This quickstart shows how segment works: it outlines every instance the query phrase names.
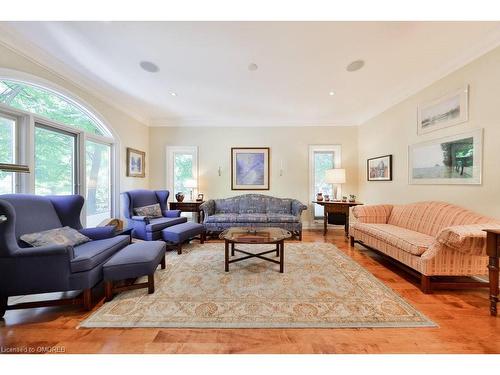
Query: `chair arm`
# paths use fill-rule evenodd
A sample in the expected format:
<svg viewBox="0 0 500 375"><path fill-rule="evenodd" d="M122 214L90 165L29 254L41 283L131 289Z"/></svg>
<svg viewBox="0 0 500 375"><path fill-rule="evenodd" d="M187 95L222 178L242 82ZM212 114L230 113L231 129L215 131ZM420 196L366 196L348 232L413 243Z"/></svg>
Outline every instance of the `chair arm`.
<svg viewBox="0 0 500 375"><path fill-rule="evenodd" d="M166 217L171 218L180 217L181 213L181 210L164 210L163 212L163 216Z"/></svg>
<svg viewBox="0 0 500 375"><path fill-rule="evenodd" d="M438 243L463 253L480 256L486 256L486 233L483 229L500 229L500 223L484 223L482 224L476 224L452 226L445 228L438 233L437 238Z"/></svg>
<svg viewBox="0 0 500 375"><path fill-rule="evenodd" d="M145 222L147 224L151 223L150 222L149 218L145 216L133 216L132 215L131 220Z"/></svg>
<svg viewBox="0 0 500 375"><path fill-rule="evenodd" d="M88 237L92 240L98 240L110 238L114 237L116 228L113 226L102 226L104 227L84 228L78 231L80 232L80 233Z"/></svg>
<svg viewBox="0 0 500 375"><path fill-rule="evenodd" d="M299 217L300 217L303 211L307 209L307 206L301 203L300 201L296 200L292 200L291 206L292 214L293 215Z"/></svg>
<svg viewBox="0 0 500 375"><path fill-rule="evenodd" d="M200 210L203 210L205 221L208 216L215 214L215 201L212 199L210 199L200 205Z"/></svg>
<svg viewBox="0 0 500 375"><path fill-rule="evenodd" d="M12 254L15 257L46 257L59 256L64 255L68 257L68 261L74 258L74 252L73 247L69 246L61 245L45 245L47 246L34 247L20 248Z"/></svg>
<svg viewBox="0 0 500 375"><path fill-rule="evenodd" d="M369 205L363 206L361 205L353 207L352 211L354 218L358 221L362 223L371 223L386 224L392 211L393 205Z"/></svg>

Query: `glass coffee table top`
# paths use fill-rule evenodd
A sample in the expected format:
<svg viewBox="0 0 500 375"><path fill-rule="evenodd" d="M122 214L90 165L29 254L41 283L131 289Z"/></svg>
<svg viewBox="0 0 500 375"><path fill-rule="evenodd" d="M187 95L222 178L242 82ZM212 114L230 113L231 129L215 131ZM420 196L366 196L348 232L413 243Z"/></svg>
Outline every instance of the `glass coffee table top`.
<svg viewBox="0 0 500 375"><path fill-rule="evenodd" d="M240 243L275 243L291 237L291 232L280 228L270 227L261 227L257 228L245 227L233 227L224 231L220 234L220 238L229 241Z"/></svg>

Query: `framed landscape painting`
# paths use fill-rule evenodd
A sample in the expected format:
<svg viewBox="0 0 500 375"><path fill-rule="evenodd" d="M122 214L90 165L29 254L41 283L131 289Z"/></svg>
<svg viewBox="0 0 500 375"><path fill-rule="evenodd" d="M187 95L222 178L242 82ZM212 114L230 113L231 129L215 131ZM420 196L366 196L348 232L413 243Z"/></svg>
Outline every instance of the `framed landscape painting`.
<svg viewBox="0 0 500 375"><path fill-rule="evenodd" d="M269 190L269 148L249 148L241 147L239 148L231 148L231 163L232 167L231 172L231 190Z"/></svg>
<svg viewBox="0 0 500 375"><path fill-rule="evenodd" d="M409 184L481 184L482 144L482 129L478 129L473 131L443 138L433 140L409 146Z"/></svg>
<svg viewBox="0 0 500 375"><path fill-rule="evenodd" d="M392 181L392 155L386 155L384 156L372 158L367 160L367 181Z"/></svg>
<svg viewBox="0 0 500 375"><path fill-rule="evenodd" d="M440 98L418 106L418 133L419 135L462 123L468 120L468 85L465 85L464 87Z"/></svg>
<svg viewBox="0 0 500 375"><path fill-rule="evenodd" d="M145 152L137 150L131 148L127 148L127 173L126 173L128 177L145 177Z"/></svg>

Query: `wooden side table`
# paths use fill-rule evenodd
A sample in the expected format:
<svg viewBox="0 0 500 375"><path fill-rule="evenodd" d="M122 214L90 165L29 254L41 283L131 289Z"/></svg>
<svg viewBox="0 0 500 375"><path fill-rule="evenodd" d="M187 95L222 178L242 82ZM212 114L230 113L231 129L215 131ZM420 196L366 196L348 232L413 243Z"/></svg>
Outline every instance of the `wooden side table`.
<svg viewBox="0 0 500 375"><path fill-rule="evenodd" d="M353 202L331 201L313 201L313 203L320 205L324 207L324 235L327 235L328 215L330 213L339 213L345 215L345 236L348 237L349 235L349 212L351 207L364 204L359 202Z"/></svg>
<svg viewBox="0 0 500 375"><path fill-rule="evenodd" d="M487 245L486 250L489 257L489 263L488 267L489 273L490 301L490 316L497 316L497 307L499 292L499 269L500 247L500 230L485 230L487 233Z"/></svg>
<svg viewBox="0 0 500 375"><path fill-rule="evenodd" d="M180 210L183 212L190 212L197 213L197 222L200 223L203 221L203 212L204 211L200 210L200 205L205 202L203 201L187 201L179 202L175 201L177 202L169 202L169 209L172 210Z"/></svg>

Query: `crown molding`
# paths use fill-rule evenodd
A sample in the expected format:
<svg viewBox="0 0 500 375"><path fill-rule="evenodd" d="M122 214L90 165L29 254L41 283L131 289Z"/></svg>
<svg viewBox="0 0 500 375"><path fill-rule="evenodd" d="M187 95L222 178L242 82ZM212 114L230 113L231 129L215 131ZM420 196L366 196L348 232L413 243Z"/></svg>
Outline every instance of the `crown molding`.
<svg viewBox="0 0 500 375"><path fill-rule="evenodd" d="M103 88L98 87L80 74L71 69L68 65L46 52L21 36L16 32L5 26L5 22L0 22L0 45L8 49L42 68L63 81L77 87L77 88L90 94L114 109L123 113L131 117L146 126L150 126L149 119L127 107L118 105L116 102L111 100L109 95L106 95L101 92ZM109 86L105 89L109 89Z"/></svg>
<svg viewBox="0 0 500 375"><path fill-rule="evenodd" d="M360 126L420 92L440 80L459 70L480 57L485 55L500 46L500 27L499 29L494 31L486 38L482 39L480 43L472 45L457 58L444 65L441 69L433 71L425 77L418 80L419 82L406 89L386 100L384 104L378 109L370 112L360 117L357 122Z"/></svg>

